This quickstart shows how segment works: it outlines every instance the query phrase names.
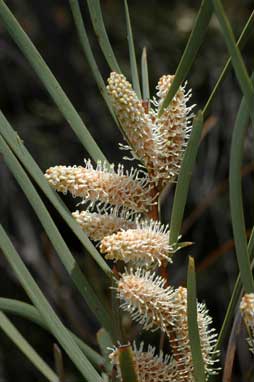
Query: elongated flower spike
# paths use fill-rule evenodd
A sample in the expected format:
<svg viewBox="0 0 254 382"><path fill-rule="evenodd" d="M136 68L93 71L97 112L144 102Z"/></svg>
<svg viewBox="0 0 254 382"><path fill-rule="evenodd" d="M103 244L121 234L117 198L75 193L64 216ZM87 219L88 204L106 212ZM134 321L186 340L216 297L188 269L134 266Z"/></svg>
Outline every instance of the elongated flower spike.
<svg viewBox="0 0 254 382"><path fill-rule="evenodd" d="M174 297L173 323L172 321L173 327L174 338L172 346L174 357L177 361L177 366L179 373L179 381L193 381L193 369L191 349L188 334L187 300L187 288L180 287L175 290ZM214 366L218 361L219 352L215 352L214 349L217 339L217 335L214 328L210 328L213 319L209 315L207 310L205 304L197 302L197 311L198 317L197 317L201 348L203 358L207 377L212 374L216 374L219 369Z"/></svg>
<svg viewBox="0 0 254 382"><path fill-rule="evenodd" d="M110 235L120 230L132 229L136 227L136 223L131 218L132 214L127 211L118 211L118 208L111 208L109 212L102 214L96 212L84 211L76 211L71 214L79 224L83 230L92 240L97 241L102 240L105 236Z"/></svg>
<svg viewBox="0 0 254 382"><path fill-rule="evenodd" d="M113 164L109 167L105 164L98 162L95 169L90 160L86 160L85 167L79 166L57 166L49 168L46 172L45 176L51 186L55 188L57 191L65 193L70 192L73 197L81 197L84 201L91 201L91 205L95 202L99 201L103 203L117 206L121 206L139 212L147 212L153 203L153 199L151 195L151 188L146 177L141 178L139 172L133 169L129 172L125 172L122 164L115 170Z"/></svg>
<svg viewBox="0 0 254 382"><path fill-rule="evenodd" d="M117 287L117 295L121 302L120 306L124 311L128 311L131 315L132 319L142 325L147 330L155 330L160 328L162 331L166 331L172 322L171 309L173 302L174 289L171 287L164 288L167 281L154 273L145 270L140 267L136 270L131 269L122 274Z"/></svg>
<svg viewBox="0 0 254 382"><path fill-rule="evenodd" d="M159 79L157 87L158 91L157 93L158 101L154 100L154 103L157 108L155 114L157 128L164 148L160 152L160 159L159 161L161 165L158 169L158 174L159 182L163 185L168 181L174 181L179 171L184 152L188 141L191 129L191 120L194 116L191 112L195 105L188 107L187 104L191 96L191 90L185 92L186 85L180 87L170 104L163 112L161 117L157 119L157 114L160 109L174 78L174 75L164 75Z"/></svg>
<svg viewBox="0 0 254 382"><path fill-rule="evenodd" d="M130 149L143 163L147 170L151 180L156 186L160 190L169 182L175 181L180 169L184 151L188 141L191 128L192 109L195 105L188 107L187 104L191 96L191 91L185 91L186 85L180 87L170 104L163 112L162 116L158 119L158 112L172 83L174 75L165 75L160 78L157 86L158 92L157 91L158 100L154 99L149 101L150 107L147 108L142 100L139 100L131 85L122 74L112 72L109 77L107 89L112 101L114 109L123 129L125 135L131 147L125 146L126 149Z"/></svg>
<svg viewBox="0 0 254 382"><path fill-rule="evenodd" d="M124 75L112 72L108 80L108 84L107 88L109 96L111 97L112 103L127 139L131 146L131 149L138 158L142 161L150 173L154 165L153 163L156 158L156 147L157 143L154 137L154 130L152 121L150 117L146 112L143 106L142 100L139 100L135 92L132 88L132 85L129 83Z"/></svg>
<svg viewBox="0 0 254 382"><path fill-rule="evenodd" d="M164 356L162 352L158 355L155 354L155 349L150 345L148 346L148 350L144 352L144 346L143 342L138 349L134 341L133 347L133 351L135 363L135 367L137 374L139 382L177 382L176 369L174 360L168 355ZM118 377L121 378L121 372L119 366L119 348L115 347L109 356L113 364L116 365L118 373Z"/></svg>
<svg viewBox="0 0 254 382"><path fill-rule="evenodd" d="M247 339L249 346L250 351L254 354L254 293L248 293L250 294L245 294L242 298L240 305L240 310L246 326L247 330L249 334L249 338Z"/></svg>
<svg viewBox="0 0 254 382"><path fill-rule="evenodd" d="M148 267L153 266L161 266L162 262L172 262L171 257L176 250L176 246L169 246L169 234L168 227L162 225L158 222L152 221L145 221L143 222L137 222L137 227L124 231L120 231L114 234L104 237L101 242L100 249L101 253L106 254L105 258L116 261L121 260L128 264L130 261L133 266L144 266Z"/></svg>
<svg viewBox="0 0 254 382"><path fill-rule="evenodd" d="M121 278L118 282L117 295L122 302L120 306L124 310L129 312L133 320L141 324L147 330L153 330L159 328L167 334L171 346L172 354L176 363L177 373L179 382L184 382L193 381L193 370L191 350L188 335L187 302L187 293L186 288L181 288L175 289L169 286L165 288L165 280L154 273L148 272L138 268L136 271L131 270L123 274ZM207 311L204 304L197 303L198 319L198 324L201 341L201 349L204 361L205 369L207 376L217 372L215 365L218 361L218 353L214 351L216 336L214 329L208 328L212 321Z"/></svg>

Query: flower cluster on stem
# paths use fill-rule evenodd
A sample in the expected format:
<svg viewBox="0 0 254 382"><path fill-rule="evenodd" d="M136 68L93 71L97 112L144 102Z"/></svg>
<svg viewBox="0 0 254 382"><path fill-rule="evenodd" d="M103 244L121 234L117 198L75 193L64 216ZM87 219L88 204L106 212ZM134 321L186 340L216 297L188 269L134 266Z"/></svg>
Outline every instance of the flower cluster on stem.
<svg viewBox="0 0 254 382"><path fill-rule="evenodd" d="M160 330L165 333L171 350L171 355L155 354L155 349L149 346L147 352L143 351L143 344L139 348L133 344L134 366L140 382L187 382L194 381L191 349L188 332L186 288L168 286L166 279L158 275L157 268L172 262L173 255L182 246L178 243L169 246L169 229L158 221L157 200L160 192L168 182L176 181L191 130L192 106L186 106L191 96L191 91L186 91L186 84L180 87L169 106L163 110L162 117L158 117L161 106L172 83L174 76L164 75L159 79L157 87L157 97L145 103L140 100L124 75L113 72L109 76L107 89L117 117L121 125L129 149L135 158L141 162L142 170L125 170L122 164L117 165L98 162L94 167L90 160L85 160L85 166L55 166L47 169L45 176L51 186L57 191L81 198L81 204L88 205L87 209L73 212L72 216L92 240L99 241L99 249L106 259L125 263L128 269L120 275L115 289L123 310L129 312L133 320L141 324L145 330ZM201 348L207 376L215 371L214 364L218 361L213 347L217 336L210 327L212 320L207 311L205 305L197 302L198 325L201 342ZM111 355L111 360L117 367L120 380L121 372L118 358L119 350L116 346Z"/></svg>

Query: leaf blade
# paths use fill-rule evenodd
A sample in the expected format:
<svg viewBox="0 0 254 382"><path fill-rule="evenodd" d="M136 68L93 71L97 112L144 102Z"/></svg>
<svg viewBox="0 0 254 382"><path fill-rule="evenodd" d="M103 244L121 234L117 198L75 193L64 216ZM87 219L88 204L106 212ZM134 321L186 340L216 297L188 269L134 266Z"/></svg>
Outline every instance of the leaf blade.
<svg viewBox="0 0 254 382"><path fill-rule="evenodd" d="M204 382L206 379L205 373L204 362L201 349L201 345L199 333L198 322L197 307L196 286L195 265L193 257L189 257L188 271L187 284L187 304L188 324L188 328L190 344L192 356L193 370L194 377L196 382Z"/></svg>
<svg viewBox="0 0 254 382"><path fill-rule="evenodd" d="M8 318L1 310L0 313L0 327L4 332L11 340L29 360L41 373L47 379L51 382L58 382L58 376L54 372L39 355L17 329Z"/></svg>
<svg viewBox="0 0 254 382"><path fill-rule="evenodd" d="M121 71L113 50L110 43L104 23L100 4L100 0L87 0L87 3L91 19L95 33L102 51L107 62L112 71L119 73L121 73Z"/></svg>
<svg viewBox="0 0 254 382"><path fill-rule="evenodd" d="M217 93L219 88L227 74L230 68L231 62L231 58L229 58L226 63L214 87L212 92L209 97L203 109L204 118L205 117L206 117L211 105L211 104ZM237 42L237 47L238 45L241 50L245 45L252 31L252 25L254 17L254 10L253 10L244 27Z"/></svg>
<svg viewBox="0 0 254 382"><path fill-rule="evenodd" d="M212 0L203 0L201 5L197 16L190 36L176 71L174 79L171 86L159 111L158 115L160 118L163 113L163 110L168 106L176 93L179 87L186 77L192 65L200 47L202 43L210 21L213 11Z"/></svg>
<svg viewBox="0 0 254 382"><path fill-rule="evenodd" d="M148 67L147 56L147 52L146 47L144 47L142 53L141 64L142 82L142 87L143 99L145 100L149 100L150 98L149 80Z"/></svg>
<svg viewBox="0 0 254 382"><path fill-rule="evenodd" d="M137 95L140 100L141 98L141 91L138 72L134 42L133 37L131 24L129 12L128 4L127 0L124 0L125 15L126 19L127 33L127 38L129 50L130 65L131 69L132 82L133 88Z"/></svg>
<svg viewBox="0 0 254 382"><path fill-rule="evenodd" d="M134 355L130 344L122 346L121 345L118 349L119 355L119 366L120 364L122 382L138 382L138 378L137 373L135 369Z"/></svg>
<svg viewBox="0 0 254 382"><path fill-rule="evenodd" d="M19 281L33 303L37 308L44 319L47 323L51 331L77 368L81 373L89 382L102 381L100 376L87 359L73 339L56 314L41 291L25 265L20 258L5 231L2 225L0 225L0 247L6 259L14 271Z"/></svg>
<svg viewBox="0 0 254 382"><path fill-rule="evenodd" d="M12 314L19 316L36 324L42 328L50 332L50 330L46 322L43 320L41 315L35 307L27 303L22 302L17 300L0 297L0 310ZM98 367L103 364L103 357L90 347L86 344L78 337L70 331L73 338L80 348L91 362Z"/></svg>
<svg viewBox="0 0 254 382"><path fill-rule="evenodd" d="M71 10L78 34L81 46L84 52L98 87L101 94L114 120L117 125L119 125L114 113L106 88L104 81L97 64L92 51L89 41L86 29L83 20L78 0L69 0Z"/></svg>
<svg viewBox="0 0 254 382"><path fill-rule="evenodd" d="M77 137L90 155L95 161L99 160L106 161L106 158L91 135L87 128L63 90L44 60L28 36L22 28L3 0L0 0L0 18L9 33L24 55L30 63L37 75L63 115L72 128Z"/></svg>
<svg viewBox="0 0 254 382"><path fill-rule="evenodd" d="M253 123L254 123L254 111L253 107L254 101L254 89L250 79L245 65L241 54L239 48L236 44L234 34L228 19L225 13L222 5L220 0L213 0L214 9L218 20L220 24L223 36L232 60L232 64L241 89L244 96L248 105L250 115Z"/></svg>
<svg viewBox="0 0 254 382"><path fill-rule="evenodd" d="M193 126L190 138L186 149L184 155L178 179L176 186L171 217L170 224L170 229L169 238L170 244L176 243L178 239L180 233L183 216L187 198L188 191L192 173L193 168L196 158L197 154L202 130L203 122L203 115L201 111L199 111L193 122Z"/></svg>

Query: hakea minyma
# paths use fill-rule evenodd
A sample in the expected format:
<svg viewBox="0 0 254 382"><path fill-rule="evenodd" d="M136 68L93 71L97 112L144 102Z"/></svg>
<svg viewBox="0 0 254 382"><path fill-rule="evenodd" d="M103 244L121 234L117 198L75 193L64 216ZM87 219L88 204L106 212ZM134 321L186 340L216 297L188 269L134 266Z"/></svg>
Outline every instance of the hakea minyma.
<svg viewBox="0 0 254 382"><path fill-rule="evenodd" d="M105 236L110 235L118 231L123 230L132 229L136 227L136 223L133 219L133 214L126 210L121 211L117 208L113 208L103 214L95 212L85 211L76 211L72 213L72 215L81 227L87 234L92 240L97 241L102 240Z"/></svg>
<svg viewBox="0 0 254 382"><path fill-rule="evenodd" d="M194 116L190 113L194 106L187 107L187 103L191 96L191 91L185 92L185 86L181 86L168 107L164 109L161 118L157 117L160 108L171 85L174 76L169 75L165 75L160 78L157 86L158 92L157 91L158 100L154 99L150 103L156 107L152 109L151 104L148 109L144 106L143 100L139 100L131 85L122 74L112 72L108 80L108 92L112 100L115 111L132 150L143 163L147 170L151 180L160 190L168 181L174 181L179 171L184 151L189 137L191 126L190 119Z"/></svg>
<svg viewBox="0 0 254 382"><path fill-rule="evenodd" d="M247 330L249 334L249 338L247 339L249 346L250 350L254 355L254 293L248 293L250 294L245 294L242 298L240 305L240 310L246 326Z"/></svg>
<svg viewBox="0 0 254 382"><path fill-rule="evenodd" d="M85 167L79 166L57 166L49 168L46 172L45 176L51 186L55 188L57 191L65 193L70 192L73 197L81 197L85 201L90 201L91 205L98 201L107 204L118 206L123 206L129 209L140 212L147 212L153 203L153 198L151 195L151 189L147 177L139 177L139 171L133 169L129 172L124 170L123 166L119 164L115 171L113 164L109 166L105 163L98 162L95 169L90 160L86 160Z"/></svg>
<svg viewBox="0 0 254 382"><path fill-rule="evenodd" d="M134 341L133 348L133 355L134 365L138 378L138 382L177 382L177 376L175 364L175 360L168 355L164 356L162 352L158 355L155 354L155 349L150 345L148 346L148 350L144 352L144 346L143 342L138 349ZM121 346L113 349L112 353L108 356L113 364L117 367L118 377L121 378L121 373L119 365L119 351L121 351Z"/></svg>
<svg viewBox="0 0 254 382"><path fill-rule="evenodd" d="M193 369L191 351L188 335L187 306L187 297L186 288L181 287L176 289L169 286L165 288L166 280L155 274L141 269L135 271L131 270L123 274L118 282L117 291L118 298L122 301L121 308L131 314L132 319L141 324L146 329L160 329L167 334L172 351L176 364L179 382L193 381ZM214 348L216 337L214 330L209 328L212 320L207 311L204 304L197 303L198 319L198 324L201 343L201 349L204 361L205 369L207 375L217 372L213 365L217 362L216 354Z"/></svg>
<svg viewBox="0 0 254 382"><path fill-rule="evenodd" d="M126 263L130 262L136 266L144 266L148 267L153 265L158 266L165 262L172 262L171 258L174 252L176 252L176 246L169 246L169 234L168 227L152 220L150 221L137 222L137 227L133 229L128 229L125 231L120 231L114 234L104 237L101 243L100 248L101 253L106 254L106 259L110 259L116 261L121 260Z"/></svg>

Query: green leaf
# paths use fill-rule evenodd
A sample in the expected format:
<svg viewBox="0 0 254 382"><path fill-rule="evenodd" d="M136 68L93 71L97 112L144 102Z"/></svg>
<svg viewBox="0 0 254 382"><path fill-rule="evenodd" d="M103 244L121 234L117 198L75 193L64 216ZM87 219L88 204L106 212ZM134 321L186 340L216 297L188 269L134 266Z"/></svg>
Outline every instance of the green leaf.
<svg viewBox="0 0 254 382"><path fill-rule="evenodd" d="M131 345L127 344L129 345L124 345L119 347L118 349L119 355L119 366L120 366L122 382L138 382L138 379L137 374L135 368L135 363L133 357L133 352L131 348Z"/></svg>
<svg viewBox="0 0 254 382"><path fill-rule="evenodd" d="M230 68L231 64L231 58L229 58L226 63L216 83L210 96L203 109L204 118L206 117L211 105L213 100L217 94L218 91L222 83ZM254 11L253 11L250 16L242 31L242 32L237 42L237 46L241 49L244 47L250 35L253 31L253 27Z"/></svg>
<svg viewBox="0 0 254 382"><path fill-rule="evenodd" d="M105 366L105 371L110 375L112 371L112 363L110 362L109 355L111 351L110 352L110 347L111 349L113 348L113 344L110 336L108 332L103 328L101 328L97 333L96 335L97 341L98 342L101 353L103 356L105 360L104 364Z"/></svg>
<svg viewBox="0 0 254 382"><path fill-rule="evenodd" d="M42 328L50 332L50 330L47 324L43 319L41 315L35 307L31 305L17 300L5 298L0 298L0 310L12 314L17 315L26 319L36 324ZM86 356L92 363L98 367L102 365L104 361L102 356L100 355L90 347L86 344L78 337L70 331L69 332L75 341L79 346Z"/></svg>
<svg viewBox="0 0 254 382"><path fill-rule="evenodd" d="M233 230L236 252L241 278L242 283L247 294L248 293L254 293L254 282L252 274L250 261L247 247L246 228L243 207L241 166L242 166L245 134L248 126L249 114L249 105L244 97L239 109L236 120L232 138L230 158L229 183L230 205Z"/></svg>
<svg viewBox="0 0 254 382"><path fill-rule="evenodd" d="M107 62L112 71L119 73L121 73L121 71L110 43L106 30L104 23L100 4L100 0L87 0L87 3L91 19L95 33L102 51Z"/></svg>
<svg viewBox="0 0 254 382"><path fill-rule="evenodd" d="M5 333L13 342L25 355L36 368L51 382L58 382L58 377L54 372L45 362L21 334L15 327L4 313L0 310L0 327Z"/></svg>
<svg viewBox="0 0 254 382"><path fill-rule="evenodd" d="M195 265L193 257L189 257L188 271L187 284L187 303L188 325L188 331L190 343L191 351L192 355L193 371L195 382L204 382L206 379L204 366L204 362L201 349L201 345L198 326L197 306L196 287Z"/></svg>
<svg viewBox="0 0 254 382"><path fill-rule="evenodd" d="M253 226L251 233L248 244L247 251L248 249L248 254L250 258L250 261L252 261L254 257L254 228ZM252 267L253 269L253 266Z"/></svg>
<svg viewBox="0 0 254 382"><path fill-rule="evenodd" d="M61 87L38 51L28 36L22 28L3 0L0 0L0 18L9 33L24 55L30 63L39 78L63 115L72 128L78 138L89 154L95 161L99 160L106 161L106 158L96 143L87 129L84 123Z"/></svg>
<svg viewBox="0 0 254 382"><path fill-rule="evenodd" d="M163 113L163 109L167 108L177 91L179 87L186 78L191 67L194 61L200 47L203 41L211 18L213 11L212 0L203 0L201 5L197 16L190 36L188 42L184 51L177 69L175 75L174 79L170 88L161 107L158 116L160 117Z"/></svg>
<svg viewBox="0 0 254 382"><path fill-rule="evenodd" d="M8 167L24 192L46 232L50 240L66 270L77 288L100 323L110 330L112 330L111 319L109 313L98 298L96 294L85 277L70 251L52 219L40 197L22 167L9 148L2 137L0 135L0 150Z"/></svg>
<svg viewBox="0 0 254 382"><path fill-rule="evenodd" d="M231 26L225 13L222 5L220 0L213 0L214 9L222 30L222 34L224 38L229 52L231 56L232 62L235 72L237 78L242 92L245 97L249 112L253 123L254 123L254 89L249 77L248 73L241 55L239 48L236 44L234 35Z"/></svg>
<svg viewBox="0 0 254 382"><path fill-rule="evenodd" d="M102 378L103 382L109 382L109 377L104 373L102 373Z"/></svg>
<svg viewBox="0 0 254 382"><path fill-rule="evenodd" d="M149 100L150 98L149 79L148 69L147 56L147 52L146 47L144 47L142 52L141 65L142 81L142 85L143 99L145 100Z"/></svg>
<svg viewBox="0 0 254 382"><path fill-rule="evenodd" d="M117 290L117 281L114 277L112 280L111 287L111 297L112 317L112 322L114 330L114 337L115 341L120 341L120 342L124 340L122 331L121 320L121 313L119 305L119 300L117 297L116 288ZM117 270L118 272L118 267Z"/></svg>
<svg viewBox="0 0 254 382"><path fill-rule="evenodd" d="M76 366L84 378L89 382L102 381L100 376L82 352L68 331L64 326L54 311L41 291L25 265L17 253L15 249L2 226L0 224L0 247L6 259L12 268L21 284L25 290L29 297L40 313L42 317L47 324L51 332Z"/></svg>
<svg viewBox="0 0 254 382"><path fill-rule="evenodd" d="M127 32L127 37L129 50L130 64L131 69L132 81L133 88L137 95L140 100L141 98L141 92L139 78L137 65L136 58L134 42L133 37L131 24L128 6L127 0L124 0L125 14L126 18Z"/></svg>
<svg viewBox="0 0 254 382"><path fill-rule="evenodd" d="M100 255L87 236L73 218L57 194L49 185L44 176L44 175L24 145L18 134L13 129L1 111L0 112L0 133L8 144L24 167L54 206L63 218L87 251L94 259L109 278L113 276L110 268Z"/></svg>
<svg viewBox="0 0 254 382"><path fill-rule="evenodd" d="M194 120L191 135L186 149L184 155L180 171L178 178L174 198L170 226L170 236L169 238L170 244L176 243L178 239L180 233L188 192L194 164L196 159L197 154L202 130L203 122L203 115L200 110Z"/></svg>
<svg viewBox="0 0 254 382"><path fill-rule="evenodd" d="M78 0L69 0L70 5L72 12L74 21L76 26L80 41L82 47L96 82L103 98L116 124L119 125L114 113L106 88L104 81L97 64L93 54L83 20Z"/></svg>

